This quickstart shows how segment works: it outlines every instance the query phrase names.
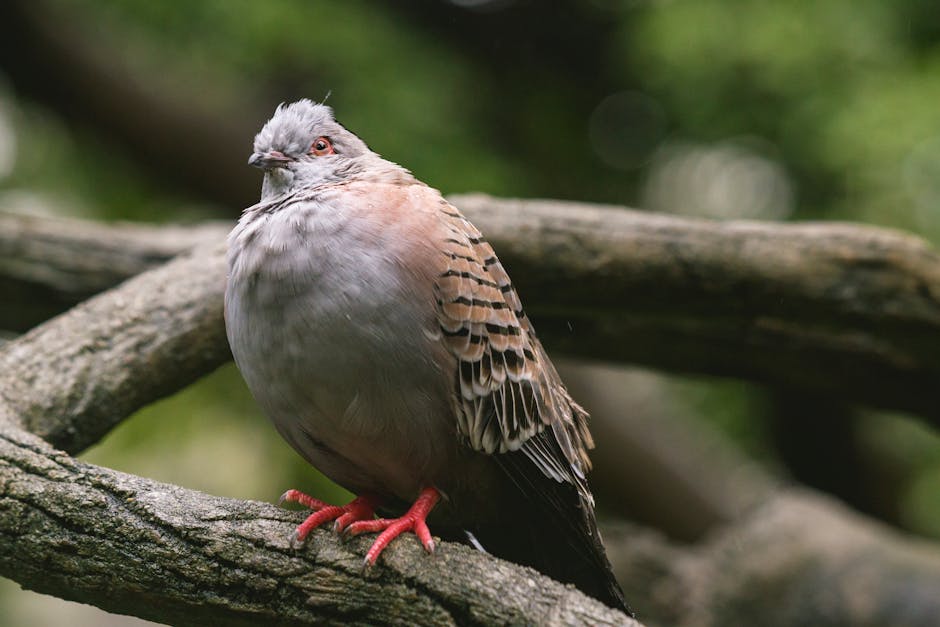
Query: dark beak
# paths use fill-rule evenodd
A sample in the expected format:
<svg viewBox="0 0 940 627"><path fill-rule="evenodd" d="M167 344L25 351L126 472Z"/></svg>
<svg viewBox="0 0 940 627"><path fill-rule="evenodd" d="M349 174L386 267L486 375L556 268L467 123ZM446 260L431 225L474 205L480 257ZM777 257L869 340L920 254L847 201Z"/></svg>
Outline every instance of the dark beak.
<svg viewBox="0 0 940 627"><path fill-rule="evenodd" d="M289 157L285 156L281 151L271 151L266 153L262 153L256 152L251 155L248 161L248 165L266 170L285 166L285 165L294 160Z"/></svg>

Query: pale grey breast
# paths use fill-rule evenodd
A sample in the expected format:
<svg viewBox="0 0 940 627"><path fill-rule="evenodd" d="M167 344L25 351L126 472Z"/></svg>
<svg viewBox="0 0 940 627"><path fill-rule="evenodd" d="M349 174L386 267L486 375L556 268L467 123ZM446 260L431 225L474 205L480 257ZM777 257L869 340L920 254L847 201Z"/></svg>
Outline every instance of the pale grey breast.
<svg viewBox="0 0 940 627"><path fill-rule="evenodd" d="M421 216L407 212L407 194L398 186L388 185L388 195L364 195L356 184L337 184L273 211L247 212L229 238L229 280L226 296L226 316L229 339L238 366L258 402L282 434L306 459L334 480L354 491L375 491L409 499L436 476L452 457L457 444L451 399L452 373L441 373L440 341L432 336L438 325L434 318L432 280L406 280L404 258L425 253L404 231L421 227Z"/></svg>

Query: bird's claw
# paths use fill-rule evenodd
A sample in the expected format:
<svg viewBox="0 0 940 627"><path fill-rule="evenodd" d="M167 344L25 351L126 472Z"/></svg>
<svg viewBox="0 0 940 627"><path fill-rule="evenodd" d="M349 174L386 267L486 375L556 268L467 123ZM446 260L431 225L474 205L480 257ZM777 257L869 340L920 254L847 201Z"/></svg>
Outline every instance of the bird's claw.
<svg viewBox="0 0 940 627"><path fill-rule="evenodd" d="M295 502L314 510L296 529L290 540L291 549L296 549L303 546L308 535L312 530L329 521L334 520L333 528L337 531L343 531L348 525L360 520L370 520L374 515L374 509L377 502L376 498L372 496L360 496L344 506L334 506L309 496L297 490L288 490L281 495L278 501L279 506L285 502Z"/></svg>
<svg viewBox="0 0 940 627"><path fill-rule="evenodd" d="M292 502L300 504L310 509L318 511L334 506L319 500L295 489L291 489L286 491L279 497L278 502L279 506L286 502Z"/></svg>
<svg viewBox="0 0 940 627"><path fill-rule="evenodd" d="M305 538L300 537L300 532L299 528L294 531L290 538L289 545L292 550L297 550L302 549L306 542Z"/></svg>
<svg viewBox="0 0 940 627"><path fill-rule="evenodd" d="M369 565L375 564L379 556L392 540L407 531L413 531L427 552L432 553L436 547L425 520L427 516L441 497L435 488L425 488L421 493L416 501L404 516L394 519L361 520L352 523L344 531L344 536L353 536L369 532L380 532L364 558Z"/></svg>
<svg viewBox="0 0 940 627"><path fill-rule="evenodd" d="M381 553L391 541L406 531L413 531L428 553L433 553L436 546L425 521L427 516L440 498L440 494L435 488L425 488L404 516L394 519L374 519L374 511L378 501L374 496L360 496L344 506L333 506L313 498L296 490L288 490L279 498L279 504L286 501L299 503L316 510L297 527L290 540L291 549L297 549L302 547L309 533L314 529L328 521L333 520L333 528L344 542L350 537L369 532L380 532L365 556L365 562L369 568L374 565Z"/></svg>

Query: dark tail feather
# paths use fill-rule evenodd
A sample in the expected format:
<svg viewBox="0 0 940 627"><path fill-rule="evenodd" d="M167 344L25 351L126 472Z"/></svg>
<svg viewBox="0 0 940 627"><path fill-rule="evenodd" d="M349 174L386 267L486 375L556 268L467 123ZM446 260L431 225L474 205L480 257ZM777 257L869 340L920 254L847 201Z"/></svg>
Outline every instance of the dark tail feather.
<svg viewBox="0 0 940 627"><path fill-rule="evenodd" d="M633 615L614 576L597 528L592 505L581 497L574 485L548 478L521 453L508 453L496 457L500 465L513 482L517 498L511 499L500 524L470 529L486 550L495 556L531 567L556 580L574 585L586 594L612 607Z"/></svg>
<svg viewBox="0 0 940 627"><path fill-rule="evenodd" d="M595 530L596 543L587 539L581 546L574 546L566 532L530 513L528 518L517 523L476 529L472 531L485 550L496 556L522 565L529 566L562 583L570 583L586 594L612 607L633 615L615 578ZM590 549L591 555L585 554Z"/></svg>

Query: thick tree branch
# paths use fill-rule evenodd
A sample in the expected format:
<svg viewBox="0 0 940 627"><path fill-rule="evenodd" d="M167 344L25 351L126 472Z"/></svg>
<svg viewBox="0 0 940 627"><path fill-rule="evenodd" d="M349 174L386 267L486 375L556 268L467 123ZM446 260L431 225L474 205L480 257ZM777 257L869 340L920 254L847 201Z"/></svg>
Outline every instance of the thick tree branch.
<svg viewBox="0 0 940 627"><path fill-rule="evenodd" d="M225 269L223 248L217 242L131 279L118 289L101 294L0 348L0 399L4 400L25 428L68 452L76 453L99 440L111 428L139 408L180 389L230 359L222 315Z"/></svg>
<svg viewBox="0 0 940 627"><path fill-rule="evenodd" d="M218 498L79 462L0 418L0 573L36 591L174 625L244 625L399 624L424 625L563 624L640 625L623 614L535 572L452 543L441 543L433 556L428 556L416 541L398 540L384 553L380 565L364 575L361 560L370 538L360 538L345 545L329 530L314 531L304 550L291 551L288 540L300 516L267 504Z"/></svg>
<svg viewBox="0 0 940 627"><path fill-rule="evenodd" d="M546 344L553 350L677 371L733 376L814 392L845 400L916 413L940 425L940 397L933 393L940 369L940 256L919 238L877 228L835 223L771 224L694 220L577 203L501 200L483 196L459 196L452 199L487 235L513 276ZM11 282L47 284L44 278L25 266L10 243L8 217L0 225L0 271Z"/></svg>
<svg viewBox="0 0 940 627"><path fill-rule="evenodd" d="M940 425L940 398L931 392L940 372L940 256L920 239L881 229L837 223L773 224L704 221L640 213L613 208L540 201L501 201L484 197L462 197L458 203L493 241L539 320L539 329L553 349L601 358L628 361L669 370L733 376L823 392L850 400L925 414Z"/></svg>
<svg viewBox="0 0 940 627"><path fill-rule="evenodd" d="M304 550L294 553L286 542L299 515L264 504L219 498L85 464L55 450L0 418L0 573L34 590L120 612L178 625L225 624L374 624L379 616L407 624L631 624L625 617L539 574L446 542L431 558L413 541L394 542L375 571L363 574L360 558L370 539L355 540L344 546L329 530L315 532ZM835 624L932 626L939 610L940 554L935 546L902 539L828 501L796 491L780 493L694 549L669 545L654 534L629 527L608 529L605 536L613 562L629 597L637 600L649 624L716 625L756 622L768 625L815 624L824 616Z"/></svg>

